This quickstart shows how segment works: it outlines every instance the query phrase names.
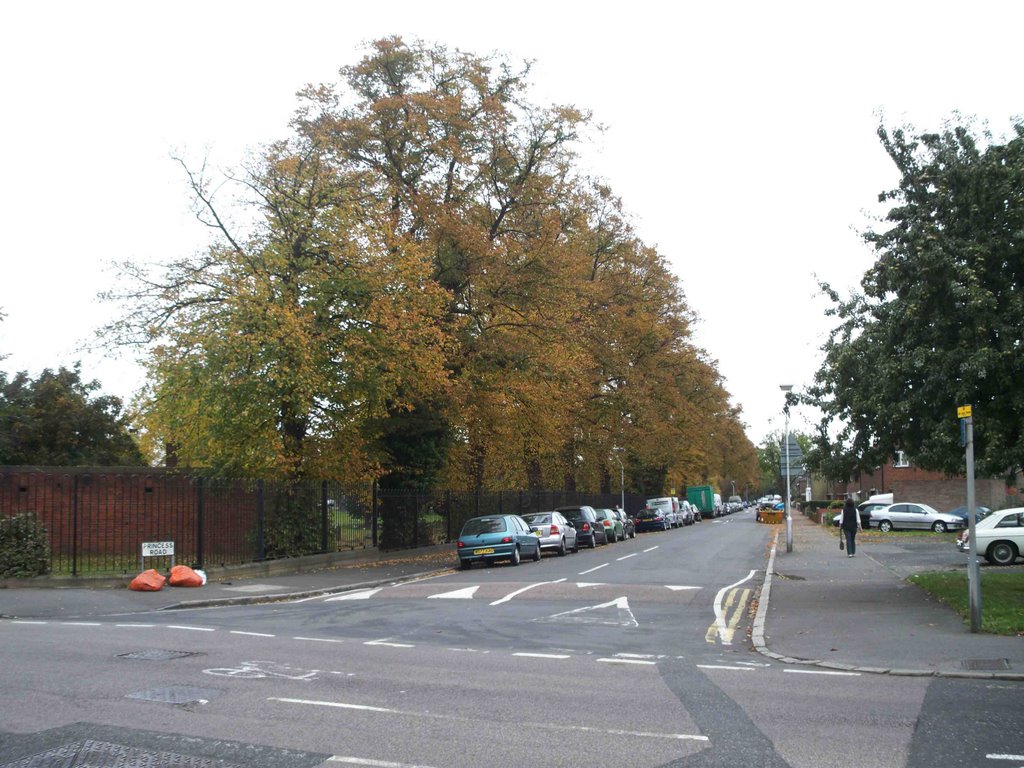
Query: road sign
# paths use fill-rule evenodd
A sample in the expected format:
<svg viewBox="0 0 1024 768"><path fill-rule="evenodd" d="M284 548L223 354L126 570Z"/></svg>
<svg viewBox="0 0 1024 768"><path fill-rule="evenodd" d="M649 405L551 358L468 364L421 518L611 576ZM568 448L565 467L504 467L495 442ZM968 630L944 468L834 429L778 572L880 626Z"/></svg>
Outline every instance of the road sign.
<svg viewBox="0 0 1024 768"><path fill-rule="evenodd" d="M788 440L780 445L780 467L779 474L784 477L787 475L787 453L789 471L788 475L790 478L802 476L806 471L803 462L803 453L801 448L794 435L789 433Z"/></svg>
<svg viewBox="0 0 1024 768"><path fill-rule="evenodd" d="M958 418L962 419L971 418L972 416L972 406L970 405L958 406L957 412Z"/></svg>
<svg viewBox="0 0 1024 768"><path fill-rule="evenodd" d="M142 557L169 556L174 555L174 541L166 541L164 542L146 542L142 543Z"/></svg>

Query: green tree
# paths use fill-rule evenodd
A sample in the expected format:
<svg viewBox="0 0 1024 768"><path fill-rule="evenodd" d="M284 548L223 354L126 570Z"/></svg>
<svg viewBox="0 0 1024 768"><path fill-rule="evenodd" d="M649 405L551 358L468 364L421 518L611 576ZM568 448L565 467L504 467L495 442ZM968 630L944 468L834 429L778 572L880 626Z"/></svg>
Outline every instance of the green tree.
<svg viewBox="0 0 1024 768"><path fill-rule="evenodd" d="M145 464L143 455L133 436L120 399L111 395L96 395L101 386L98 381L82 381L79 363L72 368L46 369L34 381L24 370L11 377L0 371L0 465L91 466L139 466Z"/></svg>
<svg viewBox="0 0 1024 768"><path fill-rule="evenodd" d="M865 240L874 248L878 259L862 279L863 294L844 300L826 284L822 288L835 304L830 313L841 321L823 348L825 358L807 398L824 412L817 444L833 468L871 469L901 449L920 467L954 473L964 471L955 407L968 403L974 406L977 468L985 474L1014 473L1024 462L1024 391L1018 385L1024 370L1024 349L1021 345L1024 299L1024 124L1016 124L1013 138L1000 142L987 133L977 138L968 124L956 123L939 133L911 134L879 128L880 141L902 176L897 188L879 196L892 204L882 228L865 232Z"/></svg>

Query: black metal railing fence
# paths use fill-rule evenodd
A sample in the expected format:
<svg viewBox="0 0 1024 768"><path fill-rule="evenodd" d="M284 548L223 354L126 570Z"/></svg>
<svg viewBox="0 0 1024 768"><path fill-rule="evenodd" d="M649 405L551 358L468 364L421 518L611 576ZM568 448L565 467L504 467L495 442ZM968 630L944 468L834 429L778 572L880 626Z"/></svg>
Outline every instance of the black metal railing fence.
<svg viewBox="0 0 1024 768"><path fill-rule="evenodd" d="M352 488L334 480L309 480L297 482L221 478L168 470L0 467L0 544L11 535L36 542L47 551L49 572L58 575L131 574L143 567L169 567L170 556L142 560L143 543L173 542L174 562L202 568L364 548L395 549L422 547L453 542L467 519L478 515L543 511L566 505L616 506L622 495L551 491L384 490L376 487ZM643 497L626 494L627 510L643 506ZM0 561L0 577L24 573L5 573Z"/></svg>

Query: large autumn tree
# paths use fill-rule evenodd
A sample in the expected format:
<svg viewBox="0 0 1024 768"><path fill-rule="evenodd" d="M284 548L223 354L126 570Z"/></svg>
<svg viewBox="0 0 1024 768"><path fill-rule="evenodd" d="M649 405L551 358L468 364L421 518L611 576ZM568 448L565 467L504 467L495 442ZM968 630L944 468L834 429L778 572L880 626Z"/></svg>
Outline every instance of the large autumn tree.
<svg viewBox="0 0 1024 768"><path fill-rule="evenodd" d="M123 326L152 346L148 425L193 461L249 473L271 468L290 474L343 467L355 477L377 477L385 487L594 487L608 482L613 447L623 447L637 483L658 492L670 476L722 476L723 454L706 448L707 436L742 430L712 361L690 341L691 311L662 254L636 237L622 204L605 185L578 174L575 147L591 126L587 112L568 105L538 106L528 99L528 66L389 37L375 42L361 62L341 69L339 83L304 89L290 139L270 148L255 166L239 177L259 222L243 234L232 231L201 172L189 176L199 210L218 236L210 250L123 294L138 308Z"/></svg>
<svg viewBox="0 0 1024 768"><path fill-rule="evenodd" d="M271 146L254 166L236 179L253 209L254 226L238 232L214 202L207 179L199 172L187 172L200 216L217 234L208 251L175 262L153 277L134 265L123 265L130 282L117 297L129 308L122 320L106 332L118 342L147 345L149 381L142 403L144 423L150 436L173 445L179 461L236 473L269 473L292 478L326 472L360 471L366 459L359 447L360 425L391 408L406 406L416 395L444 390L443 339L438 322L445 294L430 280L430 261L419 243L396 236L386 224L389 213L363 194L360 177L341 172L317 143L300 139Z"/></svg>
<svg viewBox="0 0 1024 768"><path fill-rule="evenodd" d="M833 475L873 468L897 450L905 451L917 466L954 473L964 470L956 413L957 405L974 405L977 470L990 475L1012 474L1024 466L1024 390L1018 385L1024 372L1024 290L1024 124L1016 123L1012 138L1000 141L987 134L976 135L970 124L957 123L936 134L879 128L880 141L901 175L898 187L879 196L891 205L883 226L865 232L865 240L875 249L877 261L862 278L862 294L843 299L826 284L839 323L824 347L825 359L808 396L824 413L818 436L818 461Z"/></svg>

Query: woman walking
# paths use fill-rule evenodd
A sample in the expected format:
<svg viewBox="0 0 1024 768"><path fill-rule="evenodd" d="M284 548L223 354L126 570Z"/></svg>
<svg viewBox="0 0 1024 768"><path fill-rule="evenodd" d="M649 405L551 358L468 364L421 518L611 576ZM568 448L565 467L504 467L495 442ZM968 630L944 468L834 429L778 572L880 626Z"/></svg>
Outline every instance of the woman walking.
<svg viewBox="0 0 1024 768"><path fill-rule="evenodd" d="M848 557L854 557L856 548L856 534L861 528L860 516L852 499L847 497L843 507L841 523L840 527L845 538L847 554Z"/></svg>

